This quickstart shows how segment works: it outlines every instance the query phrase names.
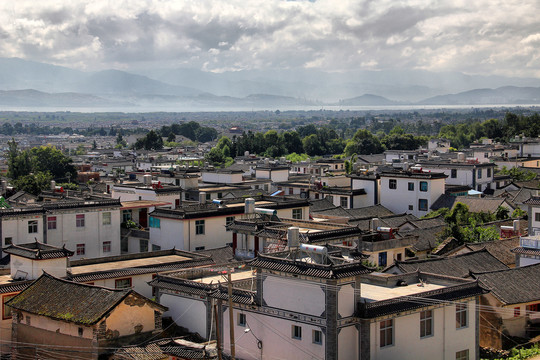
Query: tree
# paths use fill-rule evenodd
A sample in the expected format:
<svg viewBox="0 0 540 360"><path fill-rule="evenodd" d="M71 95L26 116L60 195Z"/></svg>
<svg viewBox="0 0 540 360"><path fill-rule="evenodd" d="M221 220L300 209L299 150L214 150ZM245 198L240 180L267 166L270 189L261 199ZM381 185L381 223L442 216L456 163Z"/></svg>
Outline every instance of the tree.
<svg viewBox="0 0 540 360"><path fill-rule="evenodd" d="M509 218L509 209L505 207L501 206L499 206L496 211L495 216L497 220L503 220Z"/></svg>
<svg viewBox="0 0 540 360"><path fill-rule="evenodd" d="M20 191L24 191L32 194L37 196L44 190L49 188L52 177L49 173L37 172L36 174L32 174L26 175L20 177L16 180L14 182L15 187Z"/></svg>
<svg viewBox="0 0 540 360"><path fill-rule="evenodd" d="M30 149L30 155L32 167L32 171L35 173L40 172L44 173L49 172L54 180L59 180L66 179L69 175L73 180L77 175L77 171L72 163L72 159L66 156L59 150L51 146L43 146Z"/></svg>
<svg viewBox="0 0 540 360"><path fill-rule="evenodd" d="M363 129L359 129L355 134L351 140L350 139L345 148L345 155L350 156L353 154L376 154L384 152L384 148L380 142L380 140L367 130Z"/></svg>
<svg viewBox="0 0 540 360"><path fill-rule="evenodd" d="M218 166L224 163L226 159L221 150L217 147L213 147L205 156L205 160L213 164L214 165Z"/></svg>
<svg viewBox="0 0 540 360"><path fill-rule="evenodd" d="M14 180L22 176L28 175L32 170L32 166L29 155L26 151L21 153L18 149L18 145L13 138L12 140L8 142L8 177Z"/></svg>
<svg viewBox="0 0 540 360"><path fill-rule="evenodd" d="M303 139L303 148L305 153L311 156L321 155L323 154L323 150L321 146L321 144L316 134L312 134L307 136Z"/></svg>

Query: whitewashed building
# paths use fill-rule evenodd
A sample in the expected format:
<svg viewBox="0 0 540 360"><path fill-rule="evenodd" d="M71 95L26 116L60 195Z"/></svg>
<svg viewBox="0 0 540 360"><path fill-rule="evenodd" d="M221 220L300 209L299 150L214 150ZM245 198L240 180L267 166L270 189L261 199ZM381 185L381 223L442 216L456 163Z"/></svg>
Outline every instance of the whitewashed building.
<svg viewBox="0 0 540 360"><path fill-rule="evenodd" d="M422 217L428 213L431 206L445 191L445 181L448 176L443 173L437 172L429 172L422 169L415 169L414 167L409 171L402 171L398 170L390 171L383 171L380 175L381 182L380 193L380 204L395 213L407 213L412 214L418 217Z"/></svg>

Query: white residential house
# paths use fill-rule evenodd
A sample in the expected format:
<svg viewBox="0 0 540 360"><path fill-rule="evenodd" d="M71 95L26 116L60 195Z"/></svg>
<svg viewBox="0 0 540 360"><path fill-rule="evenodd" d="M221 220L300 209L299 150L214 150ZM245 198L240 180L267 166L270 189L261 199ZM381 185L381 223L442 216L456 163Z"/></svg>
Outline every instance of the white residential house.
<svg viewBox="0 0 540 360"><path fill-rule="evenodd" d="M47 202L38 207L0 209L0 237L3 241L4 246L27 243L35 240L58 247L65 246L69 249L74 249L74 259L96 257L120 254L120 224L121 220L120 209L121 205L118 200L87 200L83 201L65 200L67 201Z"/></svg>
<svg viewBox="0 0 540 360"><path fill-rule="evenodd" d="M153 181L149 178L146 184L137 182L126 182L118 184L114 184L111 188L111 197L114 199L118 199L121 201L131 201L140 200L153 201L163 203L169 203L171 208L175 208L180 205L182 192L182 188L178 186L171 186L162 184L158 181Z"/></svg>
<svg viewBox="0 0 540 360"><path fill-rule="evenodd" d="M351 183L351 189L356 190L363 189L366 195L357 200L355 199L354 208L359 208L376 205L380 204L380 192L381 182L380 177L376 174L365 171L354 174L348 175L350 179Z"/></svg>
<svg viewBox="0 0 540 360"><path fill-rule="evenodd" d="M447 177L444 173L436 172L427 172L420 169L411 168L411 171L401 171L397 170L391 171L383 171L380 175L381 182L380 195L380 204L395 213L407 213L412 214L418 217L422 217L428 213L431 206L445 191L445 181Z"/></svg>
<svg viewBox="0 0 540 360"><path fill-rule="evenodd" d="M372 274L357 260L351 260L335 254L329 258L323 247L301 245L298 249L291 252L259 256L248 263L249 271L236 270L231 272L232 286L232 310L228 304L227 286L220 274L223 270L211 268L157 275L151 283L157 290L157 301L169 308L168 315L176 319L178 324L200 334L207 339L215 339L214 308L219 315L220 333L224 352L230 355L229 311L233 311L235 353L238 358L283 359L293 357L297 359L457 359L476 359L478 355L478 298L484 291L477 282L417 272L399 275Z"/></svg>
<svg viewBox="0 0 540 360"><path fill-rule="evenodd" d="M428 161L426 162L420 162L416 165L421 167L423 171L441 172L447 175L446 184L451 185L466 185L475 190L482 192L488 189L495 189L495 184L493 184L494 171L496 167L496 165L492 163L480 163L472 160L470 163L464 161L456 162L442 162Z"/></svg>
<svg viewBox="0 0 540 360"><path fill-rule="evenodd" d="M158 248L175 248L190 251L217 248L231 243L231 234L227 232L225 227L235 219L245 215L245 207L244 198L222 200L218 203L203 203L188 205L173 210L160 208L155 209L150 215L150 246ZM290 218L304 220L309 219L309 202L305 200L266 196L256 196L253 209L264 209L269 216L275 216L279 218Z"/></svg>
<svg viewBox="0 0 540 360"><path fill-rule="evenodd" d="M520 246L512 250L516 255L516 267L536 264L540 263L540 196L533 196L523 203L528 206L528 236L524 236L520 237Z"/></svg>

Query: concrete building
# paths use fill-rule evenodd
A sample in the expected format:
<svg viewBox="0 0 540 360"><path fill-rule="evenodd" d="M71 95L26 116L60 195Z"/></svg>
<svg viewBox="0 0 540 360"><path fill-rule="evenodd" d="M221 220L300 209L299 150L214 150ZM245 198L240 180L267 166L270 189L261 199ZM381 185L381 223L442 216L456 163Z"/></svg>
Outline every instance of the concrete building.
<svg viewBox="0 0 540 360"><path fill-rule="evenodd" d="M217 307L224 351L230 354L229 321L229 311L233 311L235 353L238 358L290 358L292 353L296 359L473 359L478 357L478 298L484 291L477 282L417 272L399 275L368 275L369 271L359 261L324 251L325 247L301 246L298 250L259 256L247 264L252 268L247 271L236 270L232 273L232 310L228 305L227 287L223 286L222 277L211 269L206 272L178 272L158 275L151 283L157 290L159 302L170 308L168 314L178 319L179 323L209 339L216 338L212 322L212 308ZM187 307L193 310L188 313L182 312Z"/></svg>
<svg viewBox="0 0 540 360"><path fill-rule="evenodd" d="M430 210L431 205L445 192L445 181L448 176L443 173L429 172L423 169L417 168L411 168L410 172L397 170L389 171L384 171L380 173L381 184L380 191L380 201L383 206L395 213L408 213L420 217L426 215Z"/></svg>

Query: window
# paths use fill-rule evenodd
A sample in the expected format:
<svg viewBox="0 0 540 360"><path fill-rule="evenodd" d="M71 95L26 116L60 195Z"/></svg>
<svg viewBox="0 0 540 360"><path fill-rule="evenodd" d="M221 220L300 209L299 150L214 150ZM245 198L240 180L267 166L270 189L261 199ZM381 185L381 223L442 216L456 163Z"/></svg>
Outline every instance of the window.
<svg viewBox="0 0 540 360"><path fill-rule="evenodd" d="M83 329L82 327L78 327L78 336L81 337L83 336Z"/></svg>
<svg viewBox="0 0 540 360"><path fill-rule="evenodd" d="M428 310L420 312L420 337L422 338L430 336L434 335L433 334L433 311L431 310Z"/></svg>
<svg viewBox="0 0 540 360"><path fill-rule="evenodd" d="M125 223L130 220L132 219L132 210L123 210L122 213L122 222Z"/></svg>
<svg viewBox="0 0 540 360"><path fill-rule="evenodd" d="M302 329L301 327L296 325L292 325L292 338L294 339L301 340L302 338Z"/></svg>
<svg viewBox="0 0 540 360"><path fill-rule="evenodd" d="M395 179L390 179L389 182L389 189L397 189L397 180Z"/></svg>
<svg viewBox="0 0 540 360"><path fill-rule="evenodd" d="M451 169L451 178L457 178L457 169Z"/></svg>
<svg viewBox="0 0 540 360"><path fill-rule="evenodd" d="M293 195L294 194L294 190L291 186L289 189L289 195Z"/></svg>
<svg viewBox="0 0 540 360"><path fill-rule="evenodd" d="M10 306L5 305L6 302L18 294L8 294L2 296L2 318L3 320L8 319L12 317L12 310Z"/></svg>
<svg viewBox="0 0 540 360"><path fill-rule="evenodd" d="M209 193L207 194L206 195L206 199L207 201L211 200L211 194Z"/></svg>
<svg viewBox="0 0 540 360"><path fill-rule="evenodd" d="M218 199L222 198L223 196L222 192L219 192L217 195Z"/></svg>
<svg viewBox="0 0 540 360"><path fill-rule="evenodd" d="M526 305L526 311L529 312L536 312L540 311L540 303L538 303L534 304Z"/></svg>
<svg viewBox="0 0 540 360"><path fill-rule="evenodd" d="M388 319L390 320L385 320L380 322L380 348L388 346L393 345L393 319Z"/></svg>
<svg viewBox="0 0 540 360"><path fill-rule="evenodd" d="M125 278L121 279L116 279L115 282L115 288L117 289L121 289L128 288L132 287L132 279L130 278Z"/></svg>
<svg viewBox="0 0 540 360"><path fill-rule="evenodd" d="M492 176L491 175L492 170L493 169L489 168L487 170L487 176L488 178Z"/></svg>
<svg viewBox="0 0 540 360"><path fill-rule="evenodd" d="M12 244L12 237L6 237L4 240L5 247L6 246L8 246Z"/></svg>
<svg viewBox="0 0 540 360"><path fill-rule="evenodd" d="M387 252L380 252L378 255L378 266L383 267L385 267L387 264Z"/></svg>
<svg viewBox="0 0 540 360"><path fill-rule="evenodd" d="M469 360L469 350L467 349L468 350L464 350L456 352L456 360Z"/></svg>
<svg viewBox="0 0 540 360"><path fill-rule="evenodd" d="M85 225L85 215L83 214L77 214L76 217L76 227L84 227Z"/></svg>
<svg viewBox="0 0 540 360"><path fill-rule="evenodd" d="M205 234L205 220L196 220L195 223L195 229L196 235L201 235Z"/></svg>
<svg viewBox="0 0 540 360"><path fill-rule="evenodd" d="M536 222L540 222L540 213L535 213L535 220Z"/></svg>
<svg viewBox="0 0 540 360"><path fill-rule="evenodd" d="M344 208L347 208L348 204L348 198L346 197L340 197L340 206Z"/></svg>
<svg viewBox="0 0 540 360"><path fill-rule="evenodd" d="M482 179L482 169L478 169L477 172L477 177L478 179Z"/></svg>
<svg viewBox="0 0 540 360"><path fill-rule="evenodd" d="M419 211L427 211L428 209L428 200L426 199L419 199L418 207Z"/></svg>
<svg viewBox="0 0 540 360"><path fill-rule="evenodd" d="M408 207L409 211L413 211L414 209L413 205L409 205Z"/></svg>
<svg viewBox="0 0 540 360"><path fill-rule="evenodd" d="M103 251L104 253L109 252L111 252L111 241L104 241L103 244Z"/></svg>
<svg viewBox="0 0 540 360"><path fill-rule="evenodd" d="M429 191L428 190L428 182L424 181L421 181L420 184L420 191L425 192Z"/></svg>
<svg viewBox="0 0 540 360"><path fill-rule="evenodd" d="M515 307L514 310L514 317L519 317L520 315L520 307Z"/></svg>
<svg viewBox="0 0 540 360"><path fill-rule="evenodd" d="M160 219L152 216L150 216L149 219L149 227L154 228L160 228Z"/></svg>
<svg viewBox="0 0 540 360"><path fill-rule="evenodd" d="M102 221L103 225L110 225L111 223L111 212L105 212L103 213L102 214Z"/></svg>
<svg viewBox="0 0 540 360"><path fill-rule="evenodd" d="M140 252L148 252L148 247L149 241L146 239L141 239L140 238L139 243Z"/></svg>
<svg viewBox="0 0 540 360"><path fill-rule="evenodd" d="M80 256L85 255L85 244L77 244L76 247L76 255Z"/></svg>
<svg viewBox="0 0 540 360"><path fill-rule="evenodd" d="M29 221L28 222L28 233L37 233L38 231L38 221L36 220L31 220Z"/></svg>
<svg viewBox="0 0 540 360"><path fill-rule="evenodd" d="M460 304L456 304L456 329L458 329L463 328L468 326L467 317L467 304L465 303L458 303Z"/></svg>
<svg viewBox="0 0 540 360"><path fill-rule="evenodd" d="M55 216L51 216L47 218L47 229L49 230L53 230L57 229L57 217Z"/></svg>
<svg viewBox="0 0 540 360"><path fill-rule="evenodd" d="M234 222L235 218L234 216L229 216L231 217L226 217L226 221L225 222L226 226L232 224ZM231 231L228 229L226 229L226 231Z"/></svg>
<svg viewBox="0 0 540 360"><path fill-rule="evenodd" d="M197 251L200 251L205 250L205 246L197 246L199 247L195 247L196 252Z"/></svg>
<svg viewBox="0 0 540 360"><path fill-rule="evenodd" d="M412 182L408 182L408 191L414 191L414 183Z"/></svg>
<svg viewBox="0 0 540 360"><path fill-rule="evenodd" d="M246 327L246 314L242 313L238 313L238 326Z"/></svg>
<svg viewBox="0 0 540 360"><path fill-rule="evenodd" d="M322 343L322 331L318 330L313 330L312 335L312 341L314 344L318 344L321 345Z"/></svg>
<svg viewBox="0 0 540 360"><path fill-rule="evenodd" d="M152 251L159 251L161 250L161 246L153 244L152 245Z"/></svg>
<svg viewBox="0 0 540 360"><path fill-rule="evenodd" d="M292 218L295 219L301 219L303 218L302 213L302 209L293 209L292 212Z"/></svg>

